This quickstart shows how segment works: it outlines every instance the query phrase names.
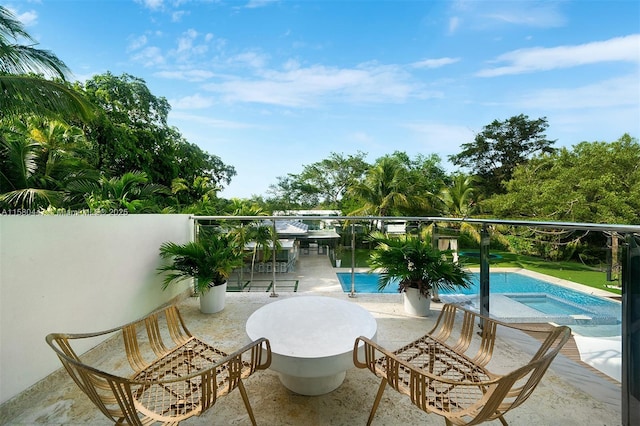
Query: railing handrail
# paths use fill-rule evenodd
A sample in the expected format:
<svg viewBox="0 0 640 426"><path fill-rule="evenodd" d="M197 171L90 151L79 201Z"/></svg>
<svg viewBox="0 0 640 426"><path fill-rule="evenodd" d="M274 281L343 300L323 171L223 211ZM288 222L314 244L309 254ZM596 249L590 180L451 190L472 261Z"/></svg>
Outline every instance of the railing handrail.
<svg viewBox="0 0 640 426"><path fill-rule="evenodd" d="M211 216L202 216L192 215L191 218L197 221L203 220L316 220L355 221L384 221L395 220L414 222L428 222L432 223L441 222L466 223L484 225L498 225L521 226L543 228L560 228L576 230L611 232L617 232L622 234L635 233L640 233L640 225L613 224L593 223L567 222L538 221L524 220L498 219L466 218L446 217L424 216L336 216L326 215L310 216L296 215L286 216L282 215L260 216L221 216L217 215Z"/></svg>

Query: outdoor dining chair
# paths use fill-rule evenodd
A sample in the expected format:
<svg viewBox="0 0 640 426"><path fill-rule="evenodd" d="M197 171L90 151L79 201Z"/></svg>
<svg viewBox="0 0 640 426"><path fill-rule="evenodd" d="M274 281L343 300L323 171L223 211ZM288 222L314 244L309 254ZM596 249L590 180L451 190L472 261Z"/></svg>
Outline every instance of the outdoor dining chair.
<svg viewBox="0 0 640 426"><path fill-rule="evenodd" d="M491 319L455 305L447 304L443 308L433 329L426 335L392 352L364 337L356 339L353 354L355 367L366 368L382 379L367 424L371 424L387 385L410 398L411 402L423 411L444 417L446 425L473 425L496 419L507 426L504 414L525 402L539 383L549 366L571 335L570 327L545 324L528 327L513 325ZM503 327L535 334L542 342L537 345L533 357L505 374L495 372L487 368L493 356L497 335L503 332ZM358 347L364 345L364 359L359 359Z"/></svg>
<svg viewBox="0 0 640 426"><path fill-rule="evenodd" d="M158 422L165 424L176 424L193 416L200 415L214 405L219 398L238 387L252 424L257 424L242 380L256 372L270 367L271 351L269 341L265 339L258 339L229 354L195 337L189 332L176 306L170 306L154 312L132 323L106 331L82 334L49 334L46 339L73 380L105 416L117 424L146 425ZM123 344L122 359L112 360L108 369L82 359L90 356L78 356L72 345L78 346L93 338L106 338L110 336L115 337L104 344ZM128 362L122 362L125 354Z"/></svg>

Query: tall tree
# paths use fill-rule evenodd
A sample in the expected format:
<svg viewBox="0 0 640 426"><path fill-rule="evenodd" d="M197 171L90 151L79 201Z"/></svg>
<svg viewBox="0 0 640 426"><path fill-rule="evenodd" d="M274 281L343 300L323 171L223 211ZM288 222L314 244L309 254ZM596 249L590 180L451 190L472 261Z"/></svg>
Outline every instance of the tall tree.
<svg viewBox="0 0 640 426"><path fill-rule="evenodd" d="M563 148L552 154L540 155L529 162L516 168L513 178L507 185L507 193L492 198L483 203L494 214L500 217L538 219L543 220L600 223L640 224L640 145L637 140L626 134L614 142L581 142L571 149Z"/></svg>
<svg viewBox="0 0 640 426"><path fill-rule="evenodd" d="M329 157L321 161L303 167L303 171L298 177L299 180L311 186L320 199L323 207L333 209L340 208L342 198L349 187L359 181L370 166L364 159L367 153L359 152L354 155L346 155L332 152Z"/></svg>
<svg viewBox="0 0 640 426"><path fill-rule="evenodd" d="M359 202L360 207L348 212L350 216L366 215L387 216L402 215L424 201L424 199L415 195L411 188L408 169L395 157L387 156L379 159L367 172L363 181L350 187L348 191L349 195ZM384 229L384 223L380 223L381 228Z"/></svg>
<svg viewBox="0 0 640 426"><path fill-rule="evenodd" d="M389 158L395 159L401 163L407 170L407 174L406 178L409 184L406 189L406 195L411 202L407 206L403 208L403 214L411 216L418 216L436 214L437 210L431 201L433 194L439 191L443 183L448 183L450 179L446 174L440 164L440 157L436 154L432 154L427 156L420 154L412 158L406 152L395 151Z"/></svg>
<svg viewBox="0 0 640 426"><path fill-rule="evenodd" d="M87 131L89 138L97 143L97 167L114 175L121 175L132 170L144 171L152 182L170 187L174 178L181 178L191 183L198 177L207 177L211 188L223 188L237 172L232 166L225 165L219 157L204 152L197 146L186 141L176 128L168 126L167 121L170 105L164 97L157 97L151 93L144 80L128 74L116 76L110 73L95 76L80 87L91 101L102 109L103 113L89 125ZM196 198L185 200L186 203L197 202Z"/></svg>
<svg viewBox="0 0 640 426"><path fill-rule="evenodd" d="M37 42L31 35L26 32L22 23L4 6L0 6L0 117L27 113L54 116L75 115L87 120L92 114L92 106L76 91L70 88L64 81L70 72L66 65L50 51L38 49L34 46ZM61 81L47 80L41 76L56 78ZM23 40L29 44L20 44Z"/></svg>
<svg viewBox="0 0 640 426"><path fill-rule="evenodd" d="M448 157L451 162L456 165L469 168L471 172L482 179L482 187L486 195L505 192L504 183L511 179L515 167L527 162L532 155L553 152L552 146L556 141L548 140L544 133L548 126L546 116L532 121L524 113L502 121L495 120L490 124L484 127L483 131L477 134L473 142L462 144L462 152Z"/></svg>
<svg viewBox="0 0 640 426"><path fill-rule="evenodd" d="M267 202L273 210L309 209L318 207L320 201L317 188L301 179L299 175L289 173L285 176L278 176L276 184L270 185L267 191L268 197Z"/></svg>

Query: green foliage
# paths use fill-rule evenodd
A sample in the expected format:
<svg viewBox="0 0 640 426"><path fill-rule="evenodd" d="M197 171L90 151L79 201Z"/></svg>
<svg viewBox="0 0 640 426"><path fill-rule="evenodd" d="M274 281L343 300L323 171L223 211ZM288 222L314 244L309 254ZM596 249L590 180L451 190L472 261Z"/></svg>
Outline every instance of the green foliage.
<svg viewBox="0 0 640 426"><path fill-rule="evenodd" d="M380 273L379 288L382 289L398 279L400 293L408 288L417 288L423 296L428 296L431 288L436 287L440 289L454 289L460 287L466 288L470 287L470 274L459 264L449 259L450 251L441 251L432 247L431 243L415 237L388 237L378 232L370 234L370 240L376 245L370 255L369 266Z"/></svg>
<svg viewBox="0 0 640 426"><path fill-rule="evenodd" d="M346 214L354 216L364 215L387 216L420 215L430 210L427 200L428 193L424 181L421 185L420 180L415 180L419 169L412 166L407 166L406 162L408 157L402 153L397 152L393 155L382 157L368 170L363 181L352 186L348 190L348 194L356 203L357 207ZM419 164L424 164L421 159Z"/></svg>
<svg viewBox="0 0 640 426"><path fill-rule="evenodd" d="M66 197L66 188L70 183L89 175L91 170L89 164L83 158L90 149L89 145L80 129L57 120L49 120L30 117L23 120L8 118L0 121L0 202L7 207L34 210L46 209L50 206L61 207L68 204Z"/></svg>
<svg viewBox="0 0 640 426"><path fill-rule="evenodd" d="M242 266L242 250L234 244L231 236L218 232L205 232L197 241L193 241L183 244L178 244L171 242L164 242L160 248L160 256L165 259L170 259L170 263L158 268L158 272L164 274L163 289L172 283L181 281L186 278L194 278L196 284L195 289L198 294L206 293L210 287L224 284L234 269Z"/></svg>
<svg viewBox="0 0 640 426"><path fill-rule="evenodd" d="M476 187L477 179L473 176L469 176L462 174L457 174L453 176L450 187L443 183L437 198L441 206L441 213L447 216L454 217L468 217L475 213L477 205L474 199L477 191Z"/></svg>
<svg viewBox="0 0 640 426"><path fill-rule="evenodd" d="M298 187L306 189L307 192L317 194L318 204L324 208L331 209L339 209L343 198L347 189L361 178L370 165L364 161L366 154L360 151L356 155L349 155L345 157L343 154L331 153L329 157L323 160L304 167L302 173L296 177L301 183Z"/></svg>
<svg viewBox="0 0 640 426"><path fill-rule="evenodd" d="M536 157L529 162L516 168L513 178L507 185L507 194L496 196L484 203L487 210L501 218L523 218L539 220L604 223L640 224L640 145L637 140L626 134L615 142L583 142L570 149L563 148L554 153Z"/></svg>
<svg viewBox="0 0 640 426"><path fill-rule="evenodd" d="M410 183L409 189L415 197L421 197L436 193L440 190L443 184L447 184L449 180L442 167L440 157L436 154L431 154L427 156L419 154L412 159L407 153L395 150L393 154L382 157L376 161L376 164L385 158L389 158L397 160L407 171L407 178Z"/></svg>
<svg viewBox="0 0 640 426"><path fill-rule="evenodd" d="M116 76L108 73L97 75L79 87L94 104L100 107L102 114L88 126L87 132L91 140L95 141L97 154L97 168L114 175L121 175L129 171L138 170L145 172L152 182L170 187L174 179L179 178L191 183L198 177L207 177L211 189L222 188L236 173L234 168L225 164L217 157L204 152L197 146L186 141L177 129L167 125L167 118L171 107L165 97L157 97L150 92L144 80L127 74ZM180 194L180 205L195 203L202 199L197 195L187 191Z"/></svg>
<svg viewBox="0 0 640 426"><path fill-rule="evenodd" d="M385 215L421 215L435 212L426 202L432 192L439 190L441 182L448 180L440 164L440 158L435 154L427 156L419 155L411 159L406 153L397 151L392 154L381 157L372 165L365 162L365 153L359 152L355 155L346 156L334 153L324 160L305 166L300 174L289 174L277 178L279 182L269 187L270 198L267 200L271 210L311 209L312 208L337 209L354 214L379 214L362 212L367 211L386 211ZM372 200L383 200L385 205L375 208L377 202Z"/></svg>
<svg viewBox="0 0 640 426"><path fill-rule="evenodd" d="M306 182L301 179L299 175L289 173L285 176L281 176L277 177L277 183L270 186L267 192L269 194L268 203L272 210L276 210L285 211L295 209L310 209L319 207L319 190L310 183Z"/></svg>
<svg viewBox="0 0 640 426"><path fill-rule="evenodd" d="M207 154L195 145L187 142L176 129L168 126L166 121L170 106L166 100L152 95L143 80L126 74L120 77L108 74L95 76L84 85L76 85L76 94L82 92L94 102L99 110L90 122L82 123L75 121L77 127L59 119L47 119L34 115L13 114L0 120L0 206L33 210L70 209L84 209L101 210L124 209L132 213L179 211L198 214L218 214L222 206L216 194L235 174L235 169L224 164L218 157ZM74 122L73 116L68 114L70 122Z"/></svg>
<svg viewBox="0 0 640 426"><path fill-rule="evenodd" d="M86 205L91 211L102 211L125 210L130 213L156 213L158 208L154 198L157 194L168 193L167 188L150 182L144 172L135 171L126 173L118 177L109 177L102 175L95 181L86 180L73 182L68 185L68 190L72 197L84 197Z"/></svg>
<svg viewBox="0 0 640 426"><path fill-rule="evenodd" d="M515 167L526 163L532 155L540 153L549 153L553 152L552 144L556 141L547 140L544 133L548 126L546 117L531 121L528 116L521 114L502 121L495 120L490 124L485 126L481 132L477 134L473 142L462 144L463 151L455 155L449 156L449 160L456 165L468 168L481 179L485 195L505 192L503 183L511 179Z"/></svg>

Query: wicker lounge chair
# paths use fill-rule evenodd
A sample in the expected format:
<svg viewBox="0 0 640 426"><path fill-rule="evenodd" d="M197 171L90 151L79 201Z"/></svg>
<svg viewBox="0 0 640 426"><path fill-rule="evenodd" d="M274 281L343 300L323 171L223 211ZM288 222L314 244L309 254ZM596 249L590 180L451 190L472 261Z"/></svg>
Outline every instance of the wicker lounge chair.
<svg viewBox="0 0 640 426"><path fill-rule="evenodd" d="M176 424L195 415L199 415L214 405L218 397L226 394L238 387L251 421L255 425L255 418L242 380L257 371L268 368L271 362L271 352L268 340L259 339L229 355L192 336L175 305L154 312L135 322L108 331L85 334L50 334L45 339L56 353L69 374L81 389L106 417L118 424L145 425L156 423ZM86 343L90 338L105 337L110 334L122 336L124 349L122 360L113 360L108 372L96 364L89 365L77 355L72 346ZM107 343L120 344L118 338ZM130 369L124 360L125 351Z"/></svg>
<svg viewBox="0 0 640 426"><path fill-rule="evenodd" d="M503 425L507 425L504 414L524 402L532 393L552 361L570 337L571 331L569 327L546 324L533 328L518 327L484 317L454 305L444 305L436 324L427 335L392 352L363 337L357 338L354 348L354 364L360 368L367 368L382 379L367 424L371 424L380 401L387 384L402 394L409 396L413 404L426 412L443 416L447 425L473 425L498 418ZM506 374L497 374L488 370L486 366L491 361L498 331L503 327L537 333L544 340L533 357L525 364ZM358 359L358 346L364 342L364 361ZM480 319L483 325L481 331L476 327ZM456 319L460 320L462 324L456 324Z"/></svg>

